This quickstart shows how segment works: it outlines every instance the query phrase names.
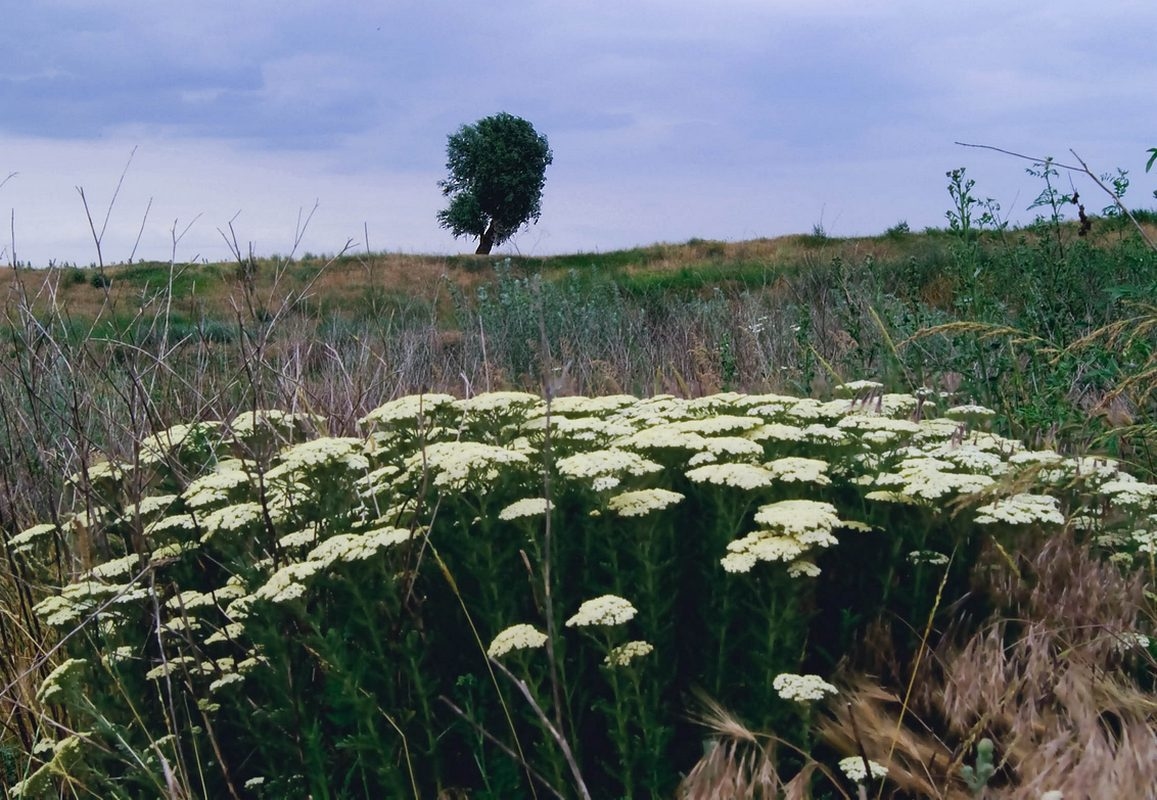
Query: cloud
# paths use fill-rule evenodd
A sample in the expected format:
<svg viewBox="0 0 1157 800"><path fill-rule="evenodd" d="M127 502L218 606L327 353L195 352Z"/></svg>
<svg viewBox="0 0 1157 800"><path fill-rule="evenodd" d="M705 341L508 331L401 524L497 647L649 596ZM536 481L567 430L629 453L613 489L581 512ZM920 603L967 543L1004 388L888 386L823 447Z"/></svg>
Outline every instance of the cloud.
<svg viewBox="0 0 1157 800"><path fill-rule="evenodd" d="M549 137L554 151L540 224L518 240L520 248L594 249L692 237L727 238L808 230L820 220L834 234L873 233L906 217L914 227L943 222L945 170L966 165L981 191L1014 208L1038 192L1015 159L954 146L954 140L985 142L1032 154L1063 156L1072 147L1100 168L1131 167L1142 199L1149 195L1139 171L1157 126L1151 88L1157 81L1149 38L1157 22L1157 5L1129 1L1092 13L1074 0L950 4L775 0L492 1L483 7L459 1L397 0L374 4L209 0L193 5L49 0L12 6L0 31L0 174L23 173L0 192L0 204L16 210L27 253L85 253L84 228L72 234L77 185L113 187L130 149L140 146L123 195L125 212L156 200L146 232L163 249L171 218L214 220L194 250L213 253L217 226L237 210L263 247L283 249L299 208L321 201L310 248L333 250L368 223L372 239L430 252L473 249L436 228L447 136L461 125L502 110L523 116ZM124 222L122 255L139 227L139 218Z"/></svg>

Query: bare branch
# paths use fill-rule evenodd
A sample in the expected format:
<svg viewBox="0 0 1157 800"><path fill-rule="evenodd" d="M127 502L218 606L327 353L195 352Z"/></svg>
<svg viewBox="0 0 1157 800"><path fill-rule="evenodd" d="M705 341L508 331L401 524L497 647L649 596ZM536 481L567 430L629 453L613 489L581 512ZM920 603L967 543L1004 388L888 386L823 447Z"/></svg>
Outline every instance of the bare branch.
<svg viewBox="0 0 1157 800"><path fill-rule="evenodd" d="M1044 163L1048 162L1057 167L1085 174L1107 195L1112 199L1113 203L1132 223L1146 244L1152 249L1157 251L1157 244L1148 235L1135 217L1123 204L1117 194L1103 183L1097 175L1092 172L1086 163L1070 148L1070 152L1080 165L1077 166L1061 163L1051 159L1027 155L991 145L960 142L953 142L960 146L972 148L990 150L1037 163Z"/></svg>
<svg viewBox="0 0 1157 800"><path fill-rule="evenodd" d="M146 225L148 215L153 201L153 197L150 197L143 215L141 225L128 260L131 264L133 261Z"/></svg>
<svg viewBox="0 0 1157 800"><path fill-rule="evenodd" d="M539 773L535 770L512 748L497 738L489 731L470 718L466 713L449 699L443 695L437 698L481 735L521 765L532 778L538 782L560 800L565 800L564 795L552 785Z"/></svg>

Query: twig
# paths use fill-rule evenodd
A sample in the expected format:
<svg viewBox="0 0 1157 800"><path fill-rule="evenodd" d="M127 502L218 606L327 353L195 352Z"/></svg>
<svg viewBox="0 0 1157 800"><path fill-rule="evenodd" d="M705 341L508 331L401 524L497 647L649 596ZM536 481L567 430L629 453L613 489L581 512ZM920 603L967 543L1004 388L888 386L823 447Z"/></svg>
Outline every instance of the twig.
<svg viewBox="0 0 1157 800"><path fill-rule="evenodd" d="M438 699L487 740L496 746L510 757L521 764L528 774L550 792L561 800L565 800L565 796L527 763L521 757L514 749L500 740L470 717L447 697L440 695Z"/></svg>
<svg viewBox="0 0 1157 800"><path fill-rule="evenodd" d="M1116 193L1103 184L1098 176L1093 173L1085 162L1071 148L1069 151L1081 166L1068 165L1046 158L1042 158L1019 153L991 145L968 143L956 141L955 144L965 147L990 150L1037 163L1051 162L1053 166L1085 174L1103 191L1111 198L1114 204L1132 223L1146 244L1152 249L1157 251L1157 245L1148 235L1133 214L1125 207Z"/></svg>
<svg viewBox="0 0 1157 800"><path fill-rule="evenodd" d="M149 212L153 201L153 197L150 197L143 215L141 225L139 230L128 260L131 265L133 261L145 228Z"/></svg>
<svg viewBox="0 0 1157 800"><path fill-rule="evenodd" d="M497 659L488 656L488 661L498 668L515 686L524 697L542 724L548 731L559 747L571 771L575 786L581 797L587 800L591 800L591 796L586 786L580 770L569 746L562 734L550 720L534 697L527 684L515 675Z"/></svg>
<svg viewBox="0 0 1157 800"><path fill-rule="evenodd" d="M105 232L118 196L134 156L138 148L134 146L131 151L108 206L99 238L103 240Z"/></svg>
<svg viewBox="0 0 1157 800"><path fill-rule="evenodd" d="M493 666L498 667L513 680L518 681L498 661L487 654L471 614L451 572L427 533L423 540L424 545L428 547L440 571L460 605L477 646L484 656L488 673L498 695L498 699L513 738L515 746L521 756L519 760L526 770L529 779L529 764L526 758L509 708L503 696ZM529 689L523 683L522 688L532 707L553 733L553 729L529 693ZM532 796L537 800L537 793L532 778L528 786ZM586 799L591 800L582 785L581 776L577 779ZM570 752L564 742L562 746L565 754Z"/></svg>

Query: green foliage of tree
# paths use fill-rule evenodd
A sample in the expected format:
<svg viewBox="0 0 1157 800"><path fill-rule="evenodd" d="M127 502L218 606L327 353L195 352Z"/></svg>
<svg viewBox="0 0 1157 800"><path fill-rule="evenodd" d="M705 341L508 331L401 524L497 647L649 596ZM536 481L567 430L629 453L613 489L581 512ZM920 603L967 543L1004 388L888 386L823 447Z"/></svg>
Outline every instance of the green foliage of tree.
<svg viewBox="0 0 1157 800"><path fill-rule="evenodd" d="M457 237L466 235L479 237L478 254L488 254L494 245L506 242L522 225L539 220L546 167L552 163L553 156L546 137L540 134L524 119L503 112L462 127L448 138L447 155L448 179L438 182L444 194L450 198L449 206L438 213L439 222Z"/></svg>

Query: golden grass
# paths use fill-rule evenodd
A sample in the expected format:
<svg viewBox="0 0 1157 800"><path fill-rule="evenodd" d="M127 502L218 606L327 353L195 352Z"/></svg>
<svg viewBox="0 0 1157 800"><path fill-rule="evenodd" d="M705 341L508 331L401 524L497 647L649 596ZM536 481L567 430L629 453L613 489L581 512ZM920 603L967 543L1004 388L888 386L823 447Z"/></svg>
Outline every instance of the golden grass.
<svg viewBox="0 0 1157 800"><path fill-rule="evenodd" d="M1101 561L1070 536L1057 536L1011 565L995 555L977 577L1002 609L961 643L945 635L932 664L918 676L919 689L904 717L908 722L898 727L902 703L893 685L865 672L849 679L849 690L819 729L824 739L840 753L854 755L862 744L869 757L889 767L889 784L903 796L964 800L972 796L960 775L960 766L973 762L976 742L986 737L995 742L997 771L984 795L992 800L1035 800L1048 790L1062 791L1065 797L1152 798L1157 788L1157 696L1131 677L1154 666L1142 651L1123 649L1124 636L1142 627L1145 581L1142 573L1123 574L1118 567ZM893 672L883 657L876 673Z"/></svg>
<svg viewBox="0 0 1157 800"><path fill-rule="evenodd" d="M842 797L849 797L826 769L812 759L806 759L803 767L789 779L780 775L776 765L777 747L791 747L773 736L753 732L718 703L705 696L699 696L701 711L694 719L706 729L709 739L707 752L681 782L677 792L678 800L803 800L811 796L810 788L813 776L818 770L826 775L830 783Z"/></svg>

